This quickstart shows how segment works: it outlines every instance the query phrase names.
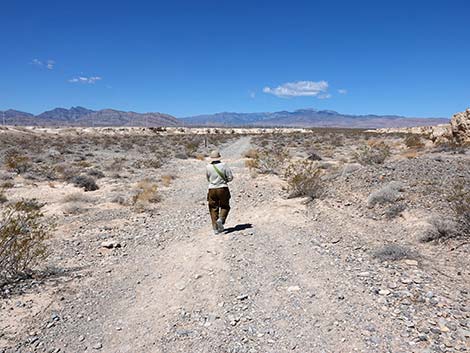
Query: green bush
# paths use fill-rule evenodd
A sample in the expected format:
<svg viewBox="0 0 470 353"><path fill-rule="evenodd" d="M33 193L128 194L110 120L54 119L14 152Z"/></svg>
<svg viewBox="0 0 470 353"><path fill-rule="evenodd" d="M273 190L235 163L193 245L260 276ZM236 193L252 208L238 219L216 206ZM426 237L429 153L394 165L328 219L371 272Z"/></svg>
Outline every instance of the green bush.
<svg viewBox="0 0 470 353"><path fill-rule="evenodd" d="M23 200L12 204L5 208L0 217L0 283L5 283L14 279L46 258L48 254L47 248L45 242L50 236L53 225L42 223L43 215L40 210L42 206L34 200L27 201Z"/></svg>

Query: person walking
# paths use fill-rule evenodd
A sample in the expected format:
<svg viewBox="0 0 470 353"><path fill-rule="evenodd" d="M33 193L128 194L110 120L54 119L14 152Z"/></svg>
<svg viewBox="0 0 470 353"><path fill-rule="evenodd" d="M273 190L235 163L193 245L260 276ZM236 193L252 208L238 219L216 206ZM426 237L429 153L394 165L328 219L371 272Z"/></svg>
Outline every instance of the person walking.
<svg viewBox="0 0 470 353"><path fill-rule="evenodd" d="M233 179L233 174L229 167L221 161L221 156L219 151L213 151L210 155L210 162L206 168L206 176L209 183L207 199L214 234L218 234L224 231L224 225L230 210L230 199L231 197L228 185Z"/></svg>

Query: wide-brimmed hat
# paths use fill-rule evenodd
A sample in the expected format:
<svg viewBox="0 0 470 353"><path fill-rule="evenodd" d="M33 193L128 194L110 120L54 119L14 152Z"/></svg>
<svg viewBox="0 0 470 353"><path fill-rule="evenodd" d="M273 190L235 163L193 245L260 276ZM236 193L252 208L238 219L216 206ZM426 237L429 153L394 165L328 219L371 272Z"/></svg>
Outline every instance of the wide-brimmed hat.
<svg viewBox="0 0 470 353"><path fill-rule="evenodd" d="M212 151L210 155L210 159L213 161L219 161L221 158L220 152L216 150L214 151Z"/></svg>

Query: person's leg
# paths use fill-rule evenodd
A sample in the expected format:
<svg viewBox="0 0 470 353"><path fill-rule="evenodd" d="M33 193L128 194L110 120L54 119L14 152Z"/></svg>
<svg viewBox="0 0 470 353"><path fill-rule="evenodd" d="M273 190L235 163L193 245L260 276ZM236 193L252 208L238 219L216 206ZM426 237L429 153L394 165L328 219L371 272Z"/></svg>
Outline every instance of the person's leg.
<svg viewBox="0 0 470 353"><path fill-rule="evenodd" d="M217 228L217 220L219 217L219 202L217 198L217 196L216 189L209 189L208 191L208 195L207 197L209 210L213 229L216 230Z"/></svg>
<svg viewBox="0 0 470 353"><path fill-rule="evenodd" d="M220 194L220 208L221 208L220 212L220 216L219 216L222 221L223 225L225 222L230 210L230 199L231 197L230 192L228 188L222 188Z"/></svg>

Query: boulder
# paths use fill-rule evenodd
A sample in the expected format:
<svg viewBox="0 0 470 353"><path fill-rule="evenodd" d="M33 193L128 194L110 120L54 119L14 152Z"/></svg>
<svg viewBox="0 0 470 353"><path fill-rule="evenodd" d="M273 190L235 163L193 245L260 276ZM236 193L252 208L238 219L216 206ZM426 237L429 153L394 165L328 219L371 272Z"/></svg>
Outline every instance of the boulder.
<svg viewBox="0 0 470 353"><path fill-rule="evenodd" d="M461 145L465 145L470 144L470 109L468 109L464 112L461 112L454 115L451 120L451 129L453 138L456 143Z"/></svg>

